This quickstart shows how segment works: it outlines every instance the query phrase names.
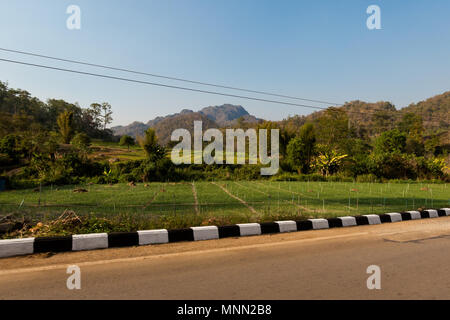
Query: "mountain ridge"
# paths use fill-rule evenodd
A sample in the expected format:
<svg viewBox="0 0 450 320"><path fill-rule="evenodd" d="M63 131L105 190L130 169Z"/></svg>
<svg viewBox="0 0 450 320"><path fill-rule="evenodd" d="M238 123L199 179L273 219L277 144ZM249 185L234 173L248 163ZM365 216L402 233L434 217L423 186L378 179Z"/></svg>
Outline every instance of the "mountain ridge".
<svg viewBox="0 0 450 320"><path fill-rule="evenodd" d="M158 132L161 133L167 131L162 128L163 126L175 129L184 127L180 126L176 127L176 126L187 121L184 120L202 120L207 124L207 128L212 127L220 128L233 126L239 118L242 118L244 122L251 123L256 123L262 120L250 114L240 105L225 104L218 106L208 106L196 112L189 109L183 109L178 113L170 114L166 116L159 116L144 123L144 122L135 121L126 126L116 126L111 128L115 136L129 135L135 137L145 134L143 133L150 127L154 128L161 142L167 140L165 136L161 136Z"/></svg>

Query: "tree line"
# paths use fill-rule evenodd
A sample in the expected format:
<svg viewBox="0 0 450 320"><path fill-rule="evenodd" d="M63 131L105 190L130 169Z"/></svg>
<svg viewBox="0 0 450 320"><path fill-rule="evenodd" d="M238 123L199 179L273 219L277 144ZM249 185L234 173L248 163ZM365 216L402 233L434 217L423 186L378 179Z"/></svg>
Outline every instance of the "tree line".
<svg viewBox="0 0 450 320"><path fill-rule="evenodd" d="M121 136L119 144L128 148L137 142L145 153L147 159L123 161L115 164L107 161L96 160L89 156L91 139L114 140L112 132L106 128L112 122L112 109L109 103L92 103L87 109L63 100L49 99L45 103L32 96L26 91L8 88L8 84L0 82L0 175L7 178L11 186L21 187L38 183L76 183L82 181L109 183L120 181L154 181L206 179L261 179L258 166L196 165L175 166L166 155L173 144L161 146L154 128L150 128L136 140L129 136ZM250 124L240 119L235 123L234 128L276 129L280 130L280 176L289 179L299 179L303 176L314 179L313 175L322 179L356 179L360 181L376 181L384 179L449 179L447 163L449 152L449 143L441 135L449 132L443 124L443 130L430 130L419 112L404 112L401 117L393 116L395 109L391 104L381 103L382 110L366 117L370 119L369 126L364 125L349 112L348 105L340 108L332 108L307 116L294 116L281 121L262 121Z"/></svg>

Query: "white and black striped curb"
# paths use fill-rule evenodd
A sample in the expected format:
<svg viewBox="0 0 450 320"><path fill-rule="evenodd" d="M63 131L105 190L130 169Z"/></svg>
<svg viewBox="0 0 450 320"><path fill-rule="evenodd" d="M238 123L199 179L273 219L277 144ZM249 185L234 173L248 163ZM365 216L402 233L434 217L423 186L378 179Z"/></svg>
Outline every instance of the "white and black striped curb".
<svg viewBox="0 0 450 320"><path fill-rule="evenodd" d="M367 225L396 222L410 220L450 216L450 208L432 209L421 211L410 211L399 213L389 213L378 215L349 216L325 219L311 219L299 221L281 221L265 223L251 223L226 226L216 226L194 227L183 229L168 230L164 229L132 232L126 233L103 233L67 236L61 237L44 237L4 240L0 240L0 258L37 253L77 251L144 245L159 244L186 241L196 241L218 239L230 237L236 237L289 232Z"/></svg>

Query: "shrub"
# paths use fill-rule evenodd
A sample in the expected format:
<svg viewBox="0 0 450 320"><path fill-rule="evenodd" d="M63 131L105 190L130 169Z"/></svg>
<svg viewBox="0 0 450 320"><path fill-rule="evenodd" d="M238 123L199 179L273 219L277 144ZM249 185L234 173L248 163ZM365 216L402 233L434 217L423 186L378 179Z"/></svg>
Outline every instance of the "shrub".
<svg viewBox="0 0 450 320"><path fill-rule="evenodd" d="M77 147L81 149L87 149L91 144L91 140L89 136L87 134L83 133L77 133L71 141L72 144Z"/></svg>
<svg viewBox="0 0 450 320"><path fill-rule="evenodd" d="M363 175L358 175L356 179L356 182L362 182L371 183L380 182L380 178L379 180L376 175L372 174L361 174Z"/></svg>

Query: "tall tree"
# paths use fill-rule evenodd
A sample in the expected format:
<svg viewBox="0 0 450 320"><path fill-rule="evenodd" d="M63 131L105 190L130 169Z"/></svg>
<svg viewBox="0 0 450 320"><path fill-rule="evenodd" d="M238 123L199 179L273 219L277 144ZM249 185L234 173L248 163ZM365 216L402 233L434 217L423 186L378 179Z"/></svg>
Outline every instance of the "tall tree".
<svg viewBox="0 0 450 320"><path fill-rule="evenodd" d="M112 109L110 104L106 102L103 102L101 106L101 115L103 126L103 130L106 130L106 126L111 123L113 119L112 116Z"/></svg>
<svg viewBox="0 0 450 320"><path fill-rule="evenodd" d="M138 137L138 141L140 145L144 150L147 156L150 160L157 160L163 157L165 153L164 149L158 144L158 142L155 130L151 128L148 128L145 132L144 136L142 136Z"/></svg>
<svg viewBox="0 0 450 320"><path fill-rule="evenodd" d="M134 139L131 136L127 135L123 135L120 140L119 145L124 146L125 144L128 148L129 151L130 147L130 146L135 144L135 143Z"/></svg>
<svg viewBox="0 0 450 320"><path fill-rule="evenodd" d="M91 118L93 123L95 124L96 128L100 129L102 127L102 123L101 114L102 108L101 104L97 103L92 103L90 106L90 107L87 112L87 115Z"/></svg>
<svg viewBox="0 0 450 320"><path fill-rule="evenodd" d="M311 123L307 123L300 128L300 132L298 137L291 139L287 147L287 158L290 164L300 172L298 173L309 173L311 166L311 161L315 151L315 147L316 139L315 134L314 127Z"/></svg>
<svg viewBox="0 0 450 320"><path fill-rule="evenodd" d="M68 144L69 144L72 138L74 133L73 122L73 112L69 111L65 111L59 115L57 119L57 123L59 128L59 131L63 141L63 143Z"/></svg>
<svg viewBox="0 0 450 320"><path fill-rule="evenodd" d="M345 148L345 144L350 135L349 119L345 110L332 107L324 111L318 119L314 123L316 131L317 142L329 148L329 150L339 150L343 151Z"/></svg>

